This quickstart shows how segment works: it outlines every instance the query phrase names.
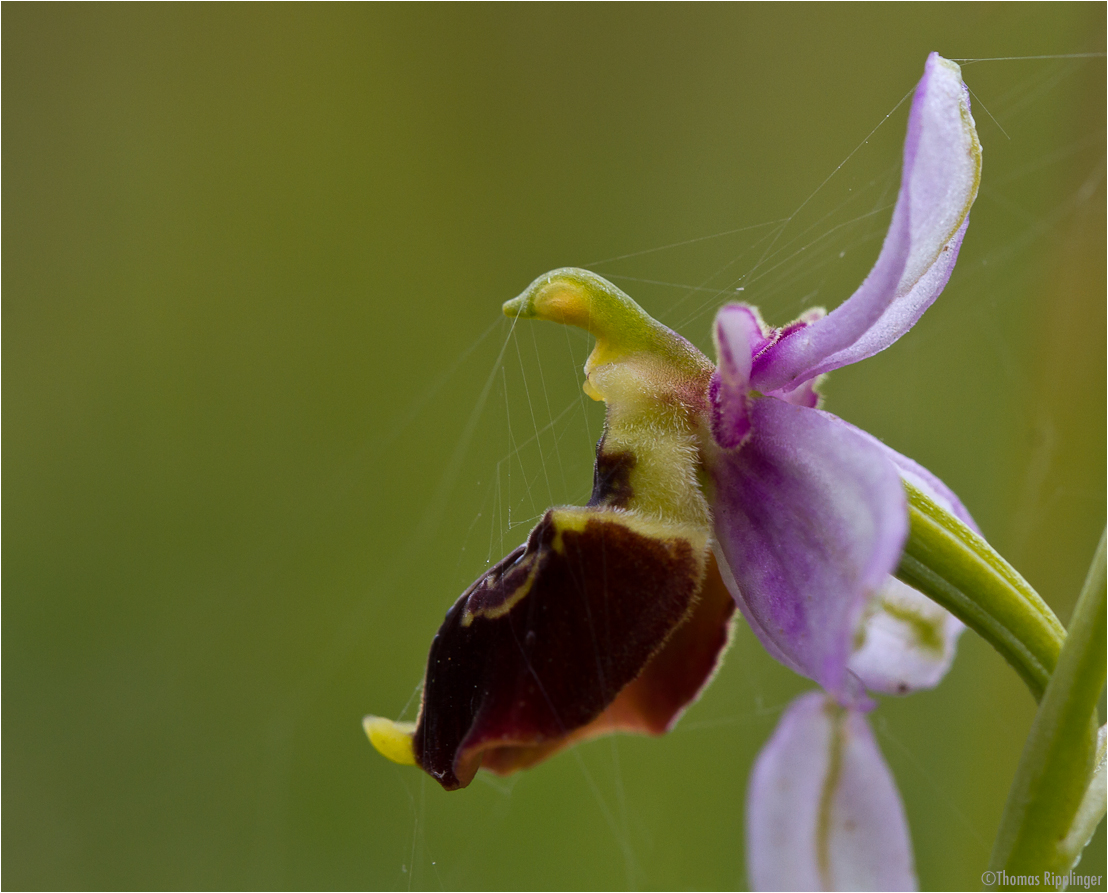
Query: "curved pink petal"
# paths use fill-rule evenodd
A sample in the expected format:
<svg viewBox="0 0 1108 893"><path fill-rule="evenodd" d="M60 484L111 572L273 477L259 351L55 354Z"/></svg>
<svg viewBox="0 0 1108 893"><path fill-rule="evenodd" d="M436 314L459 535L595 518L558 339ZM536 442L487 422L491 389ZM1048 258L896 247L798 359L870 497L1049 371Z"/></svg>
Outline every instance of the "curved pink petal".
<svg viewBox="0 0 1108 893"><path fill-rule="evenodd" d="M969 512L957 496L942 480L918 463L894 450L866 432L861 432L882 448L885 454L896 466L903 480L920 490L940 506L952 514L980 535L980 529Z"/></svg>
<svg viewBox="0 0 1108 893"><path fill-rule="evenodd" d="M751 435L741 449L721 452L711 460L716 548L727 568L722 571L744 616L765 646L786 665L811 678L845 702L861 695L847 669L855 634L868 598L879 588L898 563L907 532L906 499L897 471L880 449L843 422L821 411L765 397L750 402Z"/></svg>
<svg viewBox="0 0 1108 893"><path fill-rule="evenodd" d="M893 695L902 695L916 690L933 688L944 677L954 659L957 640L964 628L960 621L931 599L894 577L890 577L866 607L854 652L848 665L850 671L859 678L868 690Z"/></svg>
<svg viewBox="0 0 1108 893"><path fill-rule="evenodd" d="M847 668L870 690L886 694L903 694L916 690L934 687L948 671L955 654L957 640L965 626L952 615L919 591L890 576L866 604L856 635L854 651ZM865 441L893 464L903 481L910 483L974 530L980 532L972 517L953 491L927 469L884 444L874 436L833 415L824 414L825 418Z"/></svg>
<svg viewBox="0 0 1108 893"><path fill-rule="evenodd" d="M787 333L755 358L751 384L763 393L793 386L818 374L864 359L890 346L913 325L944 288L956 260L980 180L981 152L969 106L969 97L957 65L932 52L915 93L909 118L900 190L890 226L878 260L865 281L849 299L825 317Z"/></svg>
<svg viewBox="0 0 1108 893"><path fill-rule="evenodd" d="M866 440L883 453L885 457L895 465L901 478L921 491L940 506L963 522L975 532L981 534L980 529L967 509L954 492L939 478L923 466L888 446L871 434L835 416L828 416Z"/></svg>
<svg viewBox="0 0 1108 893"><path fill-rule="evenodd" d="M793 701L754 765L748 789L746 822L748 874L755 890L916 890L910 835L898 791L862 713L843 709L821 693L812 692Z"/></svg>

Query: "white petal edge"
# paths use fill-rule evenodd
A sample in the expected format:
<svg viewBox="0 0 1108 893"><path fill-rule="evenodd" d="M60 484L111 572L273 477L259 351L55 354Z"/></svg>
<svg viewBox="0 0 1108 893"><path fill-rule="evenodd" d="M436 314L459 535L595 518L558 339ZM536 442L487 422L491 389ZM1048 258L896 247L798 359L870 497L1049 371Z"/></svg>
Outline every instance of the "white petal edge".
<svg viewBox="0 0 1108 893"><path fill-rule="evenodd" d="M935 687L949 670L955 656L957 640L965 626L944 608L910 586L890 576L875 595L867 609L859 631L860 642L848 663L848 669L859 678L868 690L894 696Z"/></svg>

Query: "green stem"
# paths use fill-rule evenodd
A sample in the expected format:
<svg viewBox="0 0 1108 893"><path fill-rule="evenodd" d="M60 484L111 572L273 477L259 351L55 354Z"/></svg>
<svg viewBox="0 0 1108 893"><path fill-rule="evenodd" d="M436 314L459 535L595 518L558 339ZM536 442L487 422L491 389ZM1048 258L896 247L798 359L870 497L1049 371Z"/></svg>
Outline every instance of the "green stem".
<svg viewBox="0 0 1108 893"><path fill-rule="evenodd" d="M1060 622L1035 591L984 539L920 491L905 482L909 508L910 533L896 576L942 605L992 645L1022 677L1037 700L1041 698L1053 673L1066 633Z"/></svg>
<svg viewBox="0 0 1108 893"><path fill-rule="evenodd" d="M989 867L1014 875L1037 875L1043 888L1056 890L1060 885L1046 877L1044 873L1064 874L1073 866L1104 813L1103 769L1099 769L1096 706L1106 678L1106 595L1105 538L1103 534L1073 615L1068 635L1030 731L1010 792Z"/></svg>
<svg viewBox="0 0 1108 893"><path fill-rule="evenodd" d="M988 543L919 490L905 483L909 503L910 534L896 576L940 603L988 641L1021 675L1040 704L1017 769L992 855L991 869L1009 880L1028 879L1024 886L1059 889L1105 813L1105 728L1097 729L1096 704L1106 680L1106 600L1105 535L1101 540L1074 613L1069 634L1034 590Z"/></svg>

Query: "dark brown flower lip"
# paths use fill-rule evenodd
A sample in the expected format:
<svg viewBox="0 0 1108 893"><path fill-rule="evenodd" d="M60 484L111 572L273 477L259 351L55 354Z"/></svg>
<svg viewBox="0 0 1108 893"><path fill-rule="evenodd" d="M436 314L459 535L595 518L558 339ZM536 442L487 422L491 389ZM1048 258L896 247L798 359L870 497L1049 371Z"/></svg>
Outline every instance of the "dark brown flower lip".
<svg viewBox="0 0 1108 893"><path fill-rule="evenodd" d="M707 543L679 535L657 536L647 523L621 512L596 507L549 510L523 546L487 572L453 606L430 646L421 710L413 738L415 761L448 790L467 785L486 756L497 771L510 771L539 760L596 719L643 670L690 614L703 584Z"/></svg>

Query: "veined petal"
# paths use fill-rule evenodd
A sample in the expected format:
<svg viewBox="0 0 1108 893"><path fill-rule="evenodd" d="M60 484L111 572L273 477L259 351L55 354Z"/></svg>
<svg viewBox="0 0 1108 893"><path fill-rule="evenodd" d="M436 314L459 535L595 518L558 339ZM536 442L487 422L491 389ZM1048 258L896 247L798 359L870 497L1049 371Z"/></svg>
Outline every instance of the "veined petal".
<svg viewBox="0 0 1108 893"><path fill-rule="evenodd" d="M825 317L784 335L756 358L752 374L753 386L763 392L792 387L811 377L860 360L885 349L906 333L943 290L954 266L980 179L981 151L969 105L969 95L956 64L932 52L914 96L905 143L902 180L892 220L878 260L865 281L849 299Z"/></svg>
<svg viewBox="0 0 1108 893"><path fill-rule="evenodd" d="M903 808L894 782L862 713L842 708L821 693L812 692L793 701L754 765L748 789L746 822L748 874L755 890L916 890L910 839Z"/></svg>
<svg viewBox="0 0 1108 893"><path fill-rule="evenodd" d="M737 603L756 634L772 653L846 702L861 696L846 669L866 602L896 567L907 533L906 498L895 467L878 448L834 417L823 412L765 397L751 401L752 433L739 450L721 452L711 460L716 548L728 566Z"/></svg>
<svg viewBox="0 0 1108 893"><path fill-rule="evenodd" d="M868 605L858 632L856 648L848 666L869 690L887 694L906 694L915 690L932 688L944 677L954 659L957 640L964 628L960 621L925 595L894 577L889 577Z"/></svg>

